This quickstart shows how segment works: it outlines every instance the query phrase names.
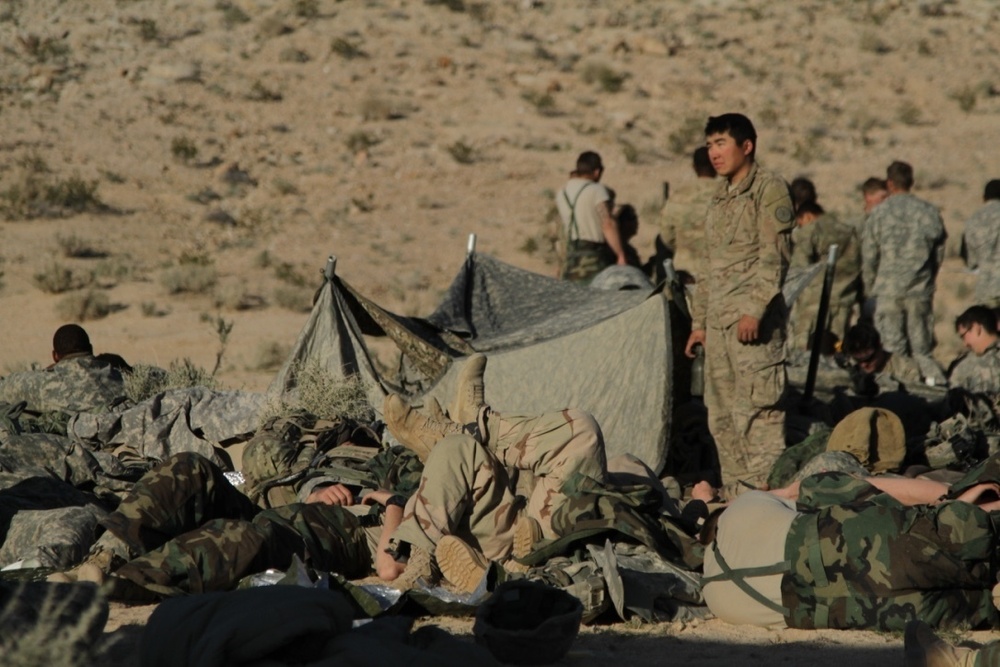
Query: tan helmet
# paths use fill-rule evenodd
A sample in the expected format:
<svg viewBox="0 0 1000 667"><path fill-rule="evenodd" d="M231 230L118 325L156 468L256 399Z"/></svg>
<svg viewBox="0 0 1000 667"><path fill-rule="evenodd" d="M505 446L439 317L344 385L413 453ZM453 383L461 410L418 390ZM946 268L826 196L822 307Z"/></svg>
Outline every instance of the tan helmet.
<svg viewBox="0 0 1000 667"><path fill-rule="evenodd" d="M827 445L827 451L843 451L854 455L864 467L874 473L879 473L898 470L904 460L906 453L906 443L905 432L902 422L896 414L886 409L869 407L856 410L848 415L838 423L830 435Z"/></svg>

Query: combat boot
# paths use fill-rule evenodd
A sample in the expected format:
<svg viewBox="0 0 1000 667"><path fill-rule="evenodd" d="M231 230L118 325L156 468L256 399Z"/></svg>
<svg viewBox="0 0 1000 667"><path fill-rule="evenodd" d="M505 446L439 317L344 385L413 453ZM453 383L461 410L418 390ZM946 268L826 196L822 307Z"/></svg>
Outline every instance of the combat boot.
<svg viewBox="0 0 1000 667"><path fill-rule="evenodd" d="M63 572L56 572L47 576L46 580L52 583L64 583L87 582L102 584L106 575L126 562L124 559L118 556L108 549L96 548L85 560L75 567Z"/></svg>
<svg viewBox="0 0 1000 667"><path fill-rule="evenodd" d="M463 433L462 427L458 424L442 419L438 419L422 414L410 406L397 394L391 394L386 397L383 407L383 418L390 433L403 445L415 453L422 462L426 460L435 444L446 436Z"/></svg>
<svg viewBox="0 0 1000 667"><path fill-rule="evenodd" d="M449 409L449 414L452 420L462 425L476 422L481 408L485 405L484 394L484 374L487 358L485 354L479 353L473 353L466 361L459 375L454 402Z"/></svg>
<svg viewBox="0 0 1000 667"><path fill-rule="evenodd" d="M955 647L938 637L927 624L921 621L912 621L906 625L905 634L905 667L974 667L977 650L966 648Z"/></svg>
<svg viewBox="0 0 1000 667"><path fill-rule="evenodd" d="M440 581L441 573L434 555L422 548L411 545L409 556L402 574L389 584L395 588L404 592L416 587L419 581L429 586L435 586Z"/></svg>
<svg viewBox="0 0 1000 667"><path fill-rule="evenodd" d="M454 535L445 535L438 543L435 550L435 558L440 568L443 578L461 592L470 593L476 591L489 567L489 562L483 554L473 547Z"/></svg>
<svg viewBox="0 0 1000 667"><path fill-rule="evenodd" d="M541 540L543 536L541 527L536 519L522 513L516 519L514 525L512 555L516 558L523 558L529 555L533 550L536 543Z"/></svg>

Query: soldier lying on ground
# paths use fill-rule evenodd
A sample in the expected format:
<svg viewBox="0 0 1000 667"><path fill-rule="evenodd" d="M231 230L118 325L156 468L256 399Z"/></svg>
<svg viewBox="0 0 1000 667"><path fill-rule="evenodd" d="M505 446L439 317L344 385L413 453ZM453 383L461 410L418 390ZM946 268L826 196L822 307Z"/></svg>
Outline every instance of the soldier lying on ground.
<svg viewBox="0 0 1000 667"><path fill-rule="evenodd" d="M591 415L570 409L537 417L505 417L482 404L482 373L486 359L479 354L465 365L452 415L460 421L473 423L478 437L468 435L469 427L419 414L394 395L387 399L384 413L389 429L427 461L417 491L405 502L391 490L381 489L366 494L361 503L384 505L382 516L359 517L344 506L356 503L353 494L338 484L313 489L305 501L262 510L227 482L221 470L202 457L188 453L174 456L148 473L103 523L109 530L97 543L88 563L58 578L103 580L102 570L116 569L109 581L110 594L128 598L228 589L244 576L272 567L287 568L295 554L314 567L358 578L373 570L384 579L407 586L420 577L431 577L435 556L446 578L461 588L474 588L481 573L475 553L503 562L523 553L539 538L559 535L551 523L564 499L561 486L568 477L582 475L601 485L607 473L602 435ZM529 471L535 476L535 488L524 504L512 493L508 467Z"/></svg>
<svg viewBox="0 0 1000 667"><path fill-rule="evenodd" d="M706 602L715 615L731 623L809 628L902 630L908 621L921 620L935 627L997 627L999 618L990 593L996 582L996 513L1000 508L1000 458L990 458L949 489L942 483L921 479L870 477L859 466L855 473L831 472L813 476L774 492L749 491L718 515L715 535L710 520L702 538L713 542L706 550L703 583Z"/></svg>

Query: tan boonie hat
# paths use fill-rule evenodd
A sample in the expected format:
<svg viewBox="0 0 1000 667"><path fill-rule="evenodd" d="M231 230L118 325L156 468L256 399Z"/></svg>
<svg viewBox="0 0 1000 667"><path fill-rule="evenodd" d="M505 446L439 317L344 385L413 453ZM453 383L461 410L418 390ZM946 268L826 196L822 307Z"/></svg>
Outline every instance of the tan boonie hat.
<svg viewBox="0 0 1000 667"><path fill-rule="evenodd" d="M888 472L897 470L903 462L906 452L905 432L901 421L895 413L882 408L861 408L851 413L838 423L830 435L827 445L827 451L843 451L854 455L864 467L874 473Z"/></svg>

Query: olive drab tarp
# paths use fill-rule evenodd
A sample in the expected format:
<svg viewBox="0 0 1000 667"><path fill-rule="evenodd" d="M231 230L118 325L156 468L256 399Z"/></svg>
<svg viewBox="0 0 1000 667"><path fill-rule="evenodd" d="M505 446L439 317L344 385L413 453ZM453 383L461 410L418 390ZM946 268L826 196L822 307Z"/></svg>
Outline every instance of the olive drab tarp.
<svg viewBox="0 0 1000 667"><path fill-rule="evenodd" d="M329 271L295 347L268 391L279 394L295 389L295 363L318 363L337 374L358 374L366 384L372 404L378 410L386 392L397 391L417 406L432 395L446 406L451 403L456 380L465 357L476 351L488 354L485 400L496 410L513 414L536 414L572 406L593 413L603 428L609 457L630 452L658 472L665 463L675 387L688 387L684 366L676 362L689 328L677 306L659 290L604 291L585 287L522 270L486 255L470 253L437 310L425 319L403 317L387 312ZM363 336L389 336L403 353L397 376L389 378L375 370Z"/></svg>

